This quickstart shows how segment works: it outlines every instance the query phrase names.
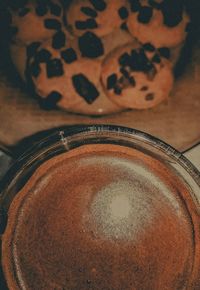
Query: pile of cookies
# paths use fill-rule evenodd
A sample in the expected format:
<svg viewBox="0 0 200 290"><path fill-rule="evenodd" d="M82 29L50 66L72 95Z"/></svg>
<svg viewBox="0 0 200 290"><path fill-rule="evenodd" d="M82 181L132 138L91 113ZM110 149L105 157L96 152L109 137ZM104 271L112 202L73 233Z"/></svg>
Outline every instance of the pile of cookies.
<svg viewBox="0 0 200 290"><path fill-rule="evenodd" d="M19 1L9 0L7 6L9 18L10 44L10 52L12 60L21 77L37 98L43 108L50 109L57 107L73 112L96 115L106 114L121 111L125 109L144 109L151 108L168 98L173 87L174 81L173 69L179 58L180 52L185 42L190 26L190 19L183 0L74 0L70 1L54 0L24 0Z"/></svg>

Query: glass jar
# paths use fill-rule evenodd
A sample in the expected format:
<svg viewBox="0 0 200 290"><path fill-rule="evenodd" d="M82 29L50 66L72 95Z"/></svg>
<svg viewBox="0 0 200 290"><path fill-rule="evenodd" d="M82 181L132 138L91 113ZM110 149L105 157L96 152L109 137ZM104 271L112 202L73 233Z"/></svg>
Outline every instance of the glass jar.
<svg viewBox="0 0 200 290"><path fill-rule="evenodd" d="M55 237L60 237L61 229L68 245L68 237L71 242L69 247L61 242L62 254L58 254L60 262L56 261L49 252L43 256L42 251L38 252L40 257L38 264L29 268L35 271L38 269L39 276L47 280L37 289L123 289L150 289L199 290L200 285L200 173L184 155L160 140L145 133L132 129L117 126L101 125L68 128L59 130L40 141L18 158L8 172L2 183L0 199L2 250L2 258L3 270L9 289L35 289L34 281L38 280L37 273L31 283L26 272L20 259L18 248L20 239L24 239L24 233L20 232L20 225L28 224L28 220L21 219L22 212L27 213L27 206L29 199L34 201L37 192L29 190L23 191L33 179L36 183L41 168L66 156L65 164L75 163L74 167L69 165L75 177L80 166L84 180L73 180L73 184L68 183L68 188L72 189L80 183L83 191L82 195L77 194L77 202L82 202L79 211L74 205L74 215L80 218L77 222L67 214L68 205L61 207L57 214L56 220L60 225L63 218L63 211L67 210L63 227L57 226L51 240L45 240L46 249L52 246L51 251L56 255L59 245L58 241L54 244ZM41 212L41 206L47 214L43 216L53 226L53 221L48 214L48 195L35 212ZM55 277L55 267L66 263L67 258L70 265L66 273L63 267L57 268L59 280ZM81 209L84 214L84 227L80 229L77 225L83 216L78 214ZM67 190L65 194L69 203L74 199ZM93 190L88 197L87 187L92 185ZM90 164L94 166L88 171L91 177L85 174ZM63 196L60 191L58 182L58 195ZM79 156L84 162L79 165ZM40 246L43 242L43 238L41 234ZM67 173L66 179L72 176ZM25 234L31 235L28 229ZM41 172L48 171L51 166ZM95 182L102 185L96 187ZM65 232L70 228L69 235ZM96 179L98 173L101 179ZM60 187L65 187L61 181ZM111 173L112 181L108 178ZM107 180L102 187L103 180ZM119 173L122 168L123 175ZM68 226L72 223L74 228ZM30 264L34 262L31 257ZM28 212L32 212L31 206Z"/></svg>

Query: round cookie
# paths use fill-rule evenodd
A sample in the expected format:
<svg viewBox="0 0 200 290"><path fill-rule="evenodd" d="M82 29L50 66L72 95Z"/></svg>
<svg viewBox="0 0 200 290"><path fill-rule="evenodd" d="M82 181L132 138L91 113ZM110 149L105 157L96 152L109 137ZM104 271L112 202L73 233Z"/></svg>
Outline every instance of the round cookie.
<svg viewBox="0 0 200 290"><path fill-rule="evenodd" d="M128 9L126 0L119 0L115 1L111 0L76 0L71 3L69 8L66 13L67 24L72 33L77 36L80 36L87 31L94 32L98 37L104 36L112 32L116 28L120 27L127 18L128 16Z"/></svg>
<svg viewBox="0 0 200 290"><path fill-rule="evenodd" d="M30 60L34 55L37 51L38 48L44 43L45 47L47 43L37 40L39 41L35 41L25 44L21 42L15 41L17 42L11 42L10 47L10 53L11 59L17 70L20 76L24 81L26 80L25 73L26 67ZM67 46L73 46L75 50L76 48L76 53L78 53L77 45L75 45L75 41L72 41L72 40L69 34L65 29L53 33L55 34L48 40L48 45L53 48L51 49L59 50Z"/></svg>
<svg viewBox="0 0 200 290"><path fill-rule="evenodd" d="M17 45L16 44L11 46L11 52L13 57L13 61L23 79L37 95L42 108L51 109L58 107L72 112L85 114L98 115L112 113L121 111L120 107L116 105L108 99L104 92L100 82L101 64L101 60L95 60L81 57L76 40L69 40L66 42L69 44L59 49L52 48L51 40L43 44L36 42L32 43L28 47Z"/></svg>
<svg viewBox="0 0 200 290"><path fill-rule="evenodd" d="M183 4L183 0L173 1L175 0L129 0L131 13L130 13L127 21L127 25L130 33L142 43L146 43L150 42L157 47L174 47L184 42L187 35L187 30L190 20L190 19L185 9Z"/></svg>
<svg viewBox="0 0 200 290"><path fill-rule="evenodd" d="M66 108L72 112L94 115L99 115L113 113L118 112L122 110L122 108L113 103L106 95L99 80L99 82L96 84L99 96L93 103L89 104L82 97L80 102L74 103L68 109L69 103L68 101L68 106L60 103L60 107ZM11 45L10 48L12 59L22 79L26 81L27 74L25 73L27 64L27 62L33 61L35 53L39 53L46 45L47 50L49 50L55 54L54 49L50 48L52 45L52 40L48 40L48 42L43 45L39 42L35 42L27 46L16 44L16 43ZM116 29L110 34L106 36L101 39L101 44L103 48L103 54L97 58L98 62L103 60L109 52L120 46L128 43L133 42L132 36L126 31L120 29ZM83 57L81 52L78 46L77 40L73 38L65 31L66 37L66 44L73 47L76 53L78 60L82 58L86 64L86 66L93 64L92 59L88 63L89 58ZM38 94L47 96L40 87L40 92L37 91ZM87 46L93 48L90 42ZM98 52L97 51L94 45L94 53ZM31 58L27 61L27 55ZM69 71L72 66L68 66ZM57 54L59 58L59 50ZM38 83L36 83L36 87L38 87ZM28 81L30 83L30 76ZM62 46L60 50L63 50ZM86 71L86 68L83 69ZM48 103L46 104L48 107ZM100 74L99 79L100 81Z"/></svg>
<svg viewBox="0 0 200 290"><path fill-rule="evenodd" d="M98 89L100 93L100 97L91 105L86 104L88 103L82 101L82 102L70 109L70 111L74 112L78 112L83 114L96 115L102 115L106 114L115 113L123 110L124 108L119 107L117 104L115 104L107 97L101 84L99 84ZM116 28L112 33L101 38L101 42L103 46L103 53L102 55L97 58L102 60L104 60L107 55L108 54L116 48L135 41L131 35L126 31L120 28Z"/></svg>
<svg viewBox="0 0 200 290"><path fill-rule="evenodd" d="M52 108L56 106L66 109L69 109L75 105L79 104L83 99L86 103L91 104L99 97L99 93L97 89L97 85L99 82L101 67L101 62L97 60L92 60L80 57L79 52L75 47L76 43L68 43L68 45L58 50L54 49L49 42L36 49L34 56L30 58L27 70L26 71L27 78L32 81L36 92L40 97L41 104L47 108Z"/></svg>
<svg viewBox="0 0 200 290"><path fill-rule="evenodd" d="M60 31L63 25L63 8L59 0L53 0L41 1L18 1L12 4L10 8L11 16L11 25L10 29L14 40L19 42L26 43L30 43L36 41L42 41L52 37L55 33Z"/></svg>
<svg viewBox="0 0 200 290"><path fill-rule="evenodd" d="M108 56L104 62L101 75L101 79L106 93L111 100L118 105L125 108L140 109L147 109L156 106L167 98L173 86L173 76L170 63L166 58L162 57L158 51L149 52L149 47L144 47L136 44L127 45L117 49Z"/></svg>

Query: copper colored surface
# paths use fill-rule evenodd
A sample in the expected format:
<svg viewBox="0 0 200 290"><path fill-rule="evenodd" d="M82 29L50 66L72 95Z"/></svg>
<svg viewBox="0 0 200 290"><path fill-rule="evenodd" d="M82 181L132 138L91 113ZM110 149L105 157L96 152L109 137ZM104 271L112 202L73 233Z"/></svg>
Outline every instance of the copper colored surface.
<svg viewBox="0 0 200 290"><path fill-rule="evenodd" d="M57 289L84 290L88 289L129 290L190 290L193 267L195 244L199 239L194 237L192 220L195 216L188 212L192 209L191 200L185 198L189 195L189 190L161 162L135 150L121 147L114 145L89 145L69 152L53 158L40 166L22 190L15 198L9 211L8 225L3 238L3 266L8 284L11 290L26 289Z"/></svg>

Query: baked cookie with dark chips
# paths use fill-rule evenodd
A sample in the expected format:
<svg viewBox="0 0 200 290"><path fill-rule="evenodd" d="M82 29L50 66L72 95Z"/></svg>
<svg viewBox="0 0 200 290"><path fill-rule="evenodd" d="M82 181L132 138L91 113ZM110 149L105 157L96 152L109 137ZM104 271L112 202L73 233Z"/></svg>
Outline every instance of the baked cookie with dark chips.
<svg viewBox="0 0 200 290"><path fill-rule="evenodd" d="M10 28L12 35L12 39L19 42L26 43L30 43L36 41L43 41L53 36L57 32L59 33L63 26L63 7L60 0L49 0L41 1L37 1L17 1L10 6L11 25Z"/></svg>
<svg viewBox="0 0 200 290"><path fill-rule="evenodd" d="M108 56L104 62L101 75L102 82L107 95L113 102L122 107L136 109L145 109L154 107L163 101L168 97L173 85L174 80L170 62L159 53L159 51L146 52L145 48L137 43L133 44L129 44L117 49Z"/></svg>
<svg viewBox="0 0 200 290"><path fill-rule="evenodd" d="M149 42L158 47L174 47L184 42L186 38L187 34L187 28L190 22L190 18L186 11L183 0L129 0L130 6L130 11L127 23L128 28L131 34L139 41L144 44Z"/></svg>
<svg viewBox="0 0 200 290"><path fill-rule="evenodd" d="M116 28L120 27L124 21L128 18L128 4L126 0L119 0L115 1L111 0L73 0L70 6L67 10L66 15L67 23L71 30L74 35L79 36L83 35L87 31L93 32L99 37L105 36L110 33Z"/></svg>
<svg viewBox="0 0 200 290"><path fill-rule="evenodd" d="M52 109L58 107L72 112L93 115L100 115L118 112L127 108L142 109L152 108L166 99L172 90L174 80L173 71L180 57L181 51L184 46L190 24L190 18L186 11L184 0L71 0L23 0L19 1L9 1L9 17L10 31L13 36L10 46L11 58L21 77L38 99L42 107L46 109Z"/></svg>
<svg viewBox="0 0 200 290"><path fill-rule="evenodd" d="M42 108L47 109L53 109L57 107L73 112L86 114L97 115L106 114L120 111L122 109L108 99L103 90L100 79L102 60L100 59L91 59L86 57L82 57L78 47L77 39L71 39L66 36L66 44L58 49L54 48L52 45L53 38L45 42L33 42L27 46L16 44L11 45L11 53L13 61L21 77L36 95Z"/></svg>

